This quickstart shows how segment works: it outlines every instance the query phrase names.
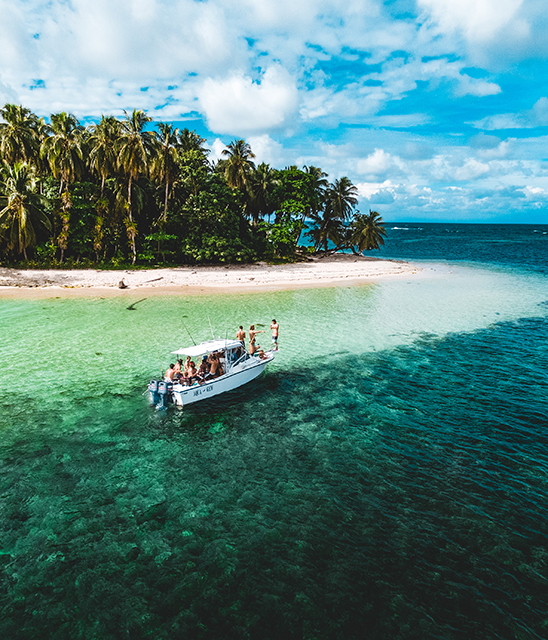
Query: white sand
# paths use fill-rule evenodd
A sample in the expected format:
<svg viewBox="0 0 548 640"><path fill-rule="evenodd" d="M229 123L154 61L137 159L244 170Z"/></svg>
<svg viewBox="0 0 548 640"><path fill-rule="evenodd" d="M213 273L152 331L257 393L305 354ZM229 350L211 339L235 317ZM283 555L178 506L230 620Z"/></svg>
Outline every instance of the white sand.
<svg viewBox="0 0 548 640"><path fill-rule="evenodd" d="M0 269L0 297L25 297L80 294L89 295L110 293L123 294L146 290L146 294L157 293L180 294L211 293L221 290L234 292L260 290L275 290L373 282L388 278L408 277L419 273L421 269L411 263L339 254L294 264L270 265L266 263L238 266L208 266L180 268L118 271L105 271L89 269L75 270L32 270ZM128 289L119 289L118 285L123 278Z"/></svg>

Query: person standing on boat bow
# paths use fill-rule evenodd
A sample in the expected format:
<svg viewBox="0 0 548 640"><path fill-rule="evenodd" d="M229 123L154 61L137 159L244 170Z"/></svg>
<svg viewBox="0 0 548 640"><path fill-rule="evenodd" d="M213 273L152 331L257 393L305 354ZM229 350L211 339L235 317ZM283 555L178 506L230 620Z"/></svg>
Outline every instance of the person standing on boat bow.
<svg viewBox="0 0 548 640"><path fill-rule="evenodd" d="M272 341L274 345L274 350L277 351L278 349L278 341L279 325L274 318L270 327L272 331Z"/></svg>

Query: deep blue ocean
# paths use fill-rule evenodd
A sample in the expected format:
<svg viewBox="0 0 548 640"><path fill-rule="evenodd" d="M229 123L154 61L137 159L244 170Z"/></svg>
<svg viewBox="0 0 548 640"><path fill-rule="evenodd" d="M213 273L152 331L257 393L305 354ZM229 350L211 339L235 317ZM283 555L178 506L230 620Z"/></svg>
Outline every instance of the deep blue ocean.
<svg viewBox="0 0 548 640"><path fill-rule="evenodd" d="M385 223L387 232L386 243L379 252L370 252L386 257L410 260L446 260L518 267L536 270L544 274L548 274L548 225L488 224L412 223L396 223Z"/></svg>
<svg viewBox="0 0 548 640"><path fill-rule="evenodd" d="M139 639L452 640L547 639L548 631L548 226L391 224L382 257L420 261L422 272L372 285L220 296L138 296L132 305L124 296L0 300L0 639ZM197 340L209 338L209 320L223 332L254 323L267 329L272 316L280 322L280 356L260 379L214 402L199 403L183 410L156 411L142 394L148 381L169 364L170 352L188 342L181 320Z"/></svg>

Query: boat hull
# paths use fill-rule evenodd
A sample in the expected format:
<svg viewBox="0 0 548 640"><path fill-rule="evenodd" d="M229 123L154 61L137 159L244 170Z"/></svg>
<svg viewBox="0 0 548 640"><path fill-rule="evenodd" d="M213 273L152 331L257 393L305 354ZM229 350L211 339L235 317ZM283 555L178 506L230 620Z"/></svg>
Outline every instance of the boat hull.
<svg viewBox="0 0 548 640"><path fill-rule="evenodd" d="M159 397L157 391L150 390L153 380L149 386L151 404L163 407L169 402L181 407L189 405L202 400L211 398L221 394L238 388L257 378L264 370L266 366L273 358L262 360L255 358L250 358L242 367L225 375L202 384L189 387L176 383L172 385L168 392L161 398L161 402L158 403Z"/></svg>

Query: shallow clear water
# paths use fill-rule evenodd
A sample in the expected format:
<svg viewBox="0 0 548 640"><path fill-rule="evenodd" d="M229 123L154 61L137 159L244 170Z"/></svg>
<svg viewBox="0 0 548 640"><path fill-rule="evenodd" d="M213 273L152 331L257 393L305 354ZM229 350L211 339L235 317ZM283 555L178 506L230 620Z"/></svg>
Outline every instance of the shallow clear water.
<svg viewBox="0 0 548 640"><path fill-rule="evenodd" d="M430 265L427 275L365 286L212 297L91 298L0 302L2 373L0 399L0 634L7 638L447 638L545 638L548 632L548 515L548 291L542 274ZM279 357L263 377L218 401L166 412L151 410L142 394L148 379L167 367L171 350L210 337L209 318L217 336L233 335L239 324L268 324L274 316L281 324Z"/></svg>

